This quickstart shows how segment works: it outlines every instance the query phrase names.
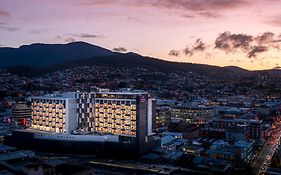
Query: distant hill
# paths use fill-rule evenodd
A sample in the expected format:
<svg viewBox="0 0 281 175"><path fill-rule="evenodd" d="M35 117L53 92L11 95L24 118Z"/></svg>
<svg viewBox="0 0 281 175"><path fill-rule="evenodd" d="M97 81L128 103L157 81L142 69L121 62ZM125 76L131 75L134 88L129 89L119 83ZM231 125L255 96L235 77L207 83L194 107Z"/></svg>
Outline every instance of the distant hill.
<svg viewBox="0 0 281 175"><path fill-rule="evenodd" d="M30 66L48 66L66 62L86 58L100 56L106 56L114 54L109 50L93 45L83 42L72 42L74 43L62 44L42 44L38 43L29 45L24 45L18 48L7 48L9 47L0 48L0 67L7 67L23 65Z"/></svg>
<svg viewBox="0 0 281 175"><path fill-rule="evenodd" d="M223 68L230 70L234 72L241 73L248 73L249 71L245 69L235 66L226 66Z"/></svg>
<svg viewBox="0 0 281 175"><path fill-rule="evenodd" d="M231 70L226 69L222 67L200 64L182 63L165 61L160 59L146 57L133 53L128 53L124 54L120 53L116 53L106 56L99 56L71 61L44 67L30 66L14 66L9 68L10 72L22 75L29 76L37 75L55 71L74 67L79 66L86 66L95 65L100 66L117 67L115 68L122 67L133 68L137 67L152 70L150 71L169 72L192 72L211 77L237 76L237 73Z"/></svg>
<svg viewBox="0 0 281 175"><path fill-rule="evenodd" d="M30 76L36 75L78 66L93 65L98 65L114 67L128 67L130 68L139 67L155 71L168 72L194 72L202 75L214 77L230 77L249 76L256 75L256 73L267 73L276 75L277 74L281 75L281 70L273 69L274 70L256 71L250 71L234 66L223 67L200 64L182 63L166 61L159 59L142 56L136 53L118 53L110 51L110 50L83 42L75 42L67 44L34 44L21 46L20 48L0 48L0 67L8 67L11 72L23 75Z"/></svg>
<svg viewBox="0 0 281 175"><path fill-rule="evenodd" d="M102 66L121 67L137 67L154 70L154 71L167 72L193 72L206 75L210 75L223 73L230 72L222 67L200 64L183 63L166 61L159 59L148 57L144 57L140 55L133 53L125 53L127 54L116 53L116 54L109 56L97 57L94 59L89 58L77 61L69 62L62 65L61 64L62 67L67 66L74 67L72 66L81 65L81 66L88 65L98 65Z"/></svg>

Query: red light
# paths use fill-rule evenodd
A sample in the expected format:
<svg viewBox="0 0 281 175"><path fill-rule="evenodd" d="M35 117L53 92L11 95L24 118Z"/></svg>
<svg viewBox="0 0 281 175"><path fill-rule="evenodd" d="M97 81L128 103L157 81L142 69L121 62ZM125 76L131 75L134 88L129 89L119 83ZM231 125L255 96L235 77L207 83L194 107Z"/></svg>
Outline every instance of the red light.
<svg viewBox="0 0 281 175"><path fill-rule="evenodd" d="M23 125L26 125L27 124L27 120L25 116L23 122Z"/></svg>

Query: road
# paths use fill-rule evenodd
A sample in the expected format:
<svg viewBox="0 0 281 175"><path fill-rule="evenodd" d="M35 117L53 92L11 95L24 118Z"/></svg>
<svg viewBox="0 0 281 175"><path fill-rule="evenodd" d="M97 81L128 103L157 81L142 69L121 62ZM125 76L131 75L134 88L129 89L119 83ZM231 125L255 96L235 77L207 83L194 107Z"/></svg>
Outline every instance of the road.
<svg viewBox="0 0 281 175"><path fill-rule="evenodd" d="M260 152L254 160L253 164L254 174L261 175L263 175L266 171L271 162L272 157L274 154L280 143L281 131L281 122L276 122L275 125L276 126L272 128L272 133L269 139L265 143L262 148Z"/></svg>
<svg viewBox="0 0 281 175"><path fill-rule="evenodd" d="M112 162L98 161L90 161L87 163L94 165L100 165L108 167L112 167L124 169L133 170L140 170L152 173L159 174L167 175L176 170L181 170L182 172L186 172L186 174L200 174L210 175L210 173L186 168L181 168L174 166L170 165L154 164L150 164L131 162L122 162L116 161Z"/></svg>

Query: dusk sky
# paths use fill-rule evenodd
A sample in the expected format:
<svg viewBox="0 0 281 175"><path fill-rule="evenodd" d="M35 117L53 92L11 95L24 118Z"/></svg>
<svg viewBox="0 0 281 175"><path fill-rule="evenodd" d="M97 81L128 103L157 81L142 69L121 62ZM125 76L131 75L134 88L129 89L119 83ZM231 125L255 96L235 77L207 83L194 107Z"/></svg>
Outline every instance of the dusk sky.
<svg viewBox="0 0 281 175"><path fill-rule="evenodd" d="M281 66L281 0L0 0L0 47L18 47L23 44L40 43L66 43L76 41L83 41L121 52L136 52L142 55L173 61L199 63L223 66L234 65L249 69L268 69Z"/></svg>

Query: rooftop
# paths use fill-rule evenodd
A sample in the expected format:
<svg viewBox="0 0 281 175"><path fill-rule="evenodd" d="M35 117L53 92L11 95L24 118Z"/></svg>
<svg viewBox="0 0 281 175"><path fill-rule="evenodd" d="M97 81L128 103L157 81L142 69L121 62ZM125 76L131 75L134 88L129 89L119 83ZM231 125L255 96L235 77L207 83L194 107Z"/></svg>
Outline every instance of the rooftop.
<svg viewBox="0 0 281 175"><path fill-rule="evenodd" d="M30 98L33 99L75 99L75 93L73 92L66 92L68 93L63 93L57 94L59 93L55 94L49 94L42 96L35 96Z"/></svg>
<svg viewBox="0 0 281 175"><path fill-rule="evenodd" d="M235 141L234 146L239 147L248 147L251 143L252 142L243 141L241 140L236 142Z"/></svg>

